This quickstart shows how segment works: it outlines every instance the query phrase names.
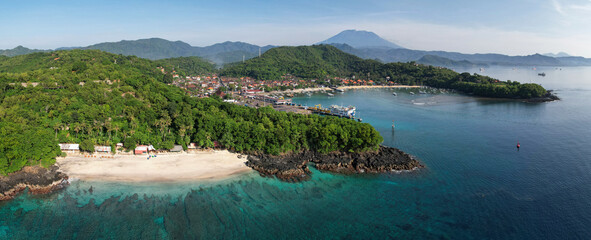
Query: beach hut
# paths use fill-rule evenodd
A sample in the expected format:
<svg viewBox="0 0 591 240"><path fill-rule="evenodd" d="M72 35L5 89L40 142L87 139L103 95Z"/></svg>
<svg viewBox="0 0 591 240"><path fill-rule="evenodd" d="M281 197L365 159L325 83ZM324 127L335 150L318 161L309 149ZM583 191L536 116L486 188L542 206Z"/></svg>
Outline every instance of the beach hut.
<svg viewBox="0 0 591 240"><path fill-rule="evenodd" d="M66 143L64 144L59 144L60 148L61 151L70 152L78 152L79 150L79 144L72 144Z"/></svg>
<svg viewBox="0 0 591 240"><path fill-rule="evenodd" d="M94 148L96 152L108 153L111 152L111 147L109 146L95 146Z"/></svg>
<svg viewBox="0 0 591 240"><path fill-rule="evenodd" d="M139 155L143 154L147 154L148 152L148 146L144 145L140 145L136 147L134 151L134 154Z"/></svg>
<svg viewBox="0 0 591 240"><path fill-rule="evenodd" d="M181 152L183 149L181 145L174 145L174 146L171 150L170 148L170 152Z"/></svg>
<svg viewBox="0 0 591 240"><path fill-rule="evenodd" d="M148 145L147 148L148 152L154 152L157 150L152 146L154 145Z"/></svg>

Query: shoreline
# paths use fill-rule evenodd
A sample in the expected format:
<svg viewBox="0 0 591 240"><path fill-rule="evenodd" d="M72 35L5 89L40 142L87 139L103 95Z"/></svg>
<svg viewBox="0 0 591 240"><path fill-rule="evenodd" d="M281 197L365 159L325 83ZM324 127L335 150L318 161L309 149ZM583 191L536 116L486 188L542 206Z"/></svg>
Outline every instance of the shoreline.
<svg viewBox="0 0 591 240"><path fill-rule="evenodd" d="M423 86L413 85L362 85L358 86L340 86L336 88L344 90L367 89L388 88L420 88ZM286 94L292 93L292 94L309 92L326 91L330 91L334 90L328 87L314 87L316 88L291 89L283 91L279 90L264 93L267 94Z"/></svg>
<svg viewBox="0 0 591 240"><path fill-rule="evenodd" d="M553 94L553 90L547 90L547 92L544 96L536 98L514 98L494 97L490 97L478 96L470 94L459 92L465 95L479 99L490 99L497 100L520 101L530 103L535 103L550 102L560 100L560 98ZM363 85L359 86L340 86L336 88L346 90L369 89L396 88L421 88L426 87L433 88L435 87L412 85ZM283 91L280 90L263 93L264 95L283 94L300 94L310 92L329 91L333 91L333 89L328 87L322 87L324 88L316 87L318 88L291 89Z"/></svg>
<svg viewBox="0 0 591 240"><path fill-rule="evenodd" d="M156 154L156 157L152 157L148 160L148 155L130 155L122 154L110 155L87 158L82 155L57 158L57 164L59 167L59 171L69 176L70 178L82 180L128 182L182 182L204 180L211 180L224 179L234 175L251 171L251 169L245 165L246 157L242 158L240 154L230 152L226 150L220 151L185 153L176 153Z"/></svg>
<svg viewBox="0 0 591 240"><path fill-rule="evenodd" d="M68 185L68 176L58 171L58 166L56 165L46 168L37 165L35 166L26 166L20 171L8 174L8 176L4 176L0 175L0 201L8 200L12 200L20 193L24 191L28 188L30 194L36 195L39 194L46 194L63 188Z"/></svg>
<svg viewBox="0 0 591 240"><path fill-rule="evenodd" d="M149 182L171 183L215 180L223 180L241 174L257 171L261 176L274 177L282 181L297 182L309 179L311 172L308 168L307 163L314 163L316 169L329 172L351 174L362 173L379 173L403 171L412 171L425 167L412 156L395 148L380 146L379 150L361 153L336 152L324 154L308 151L286 154L277 156L265 154L247 155L229 152L229 150L156 154L148 160L148 155L116 154L98 154L90 156L83 154L75 154L65 157L58 157L56 164L48 168L44 168L40 166L28 166L17 172L4 176L0 176L0 201L13 199L28 188L30 194L46 194L67 187L72 180L138 183Z"/></svg>
<svg viewBox="0 0 591 240"><path fill-rule="evenodd" d="M380 145L379 149L372 151L359 153L341 152L335 152L323 154L311 151L304 151L276 156L265 154L249 155L247 165L258 171L261 176L274 177L284 181L293 182L297 182L309 179L311 172L308 167L308 163L314 163L314 167L319 170L335 173L348 174L383 173L399 171L412 171L424 168L424 165L418 161L415 157L396 148Z"/></svg>

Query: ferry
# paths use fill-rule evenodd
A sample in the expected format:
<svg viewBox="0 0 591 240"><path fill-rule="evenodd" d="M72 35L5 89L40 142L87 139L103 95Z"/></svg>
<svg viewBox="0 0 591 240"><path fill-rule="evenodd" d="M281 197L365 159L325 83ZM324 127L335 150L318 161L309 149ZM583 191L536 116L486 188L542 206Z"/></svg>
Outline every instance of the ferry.
<svg viewBox="0 0 591 240"><path fill-rule="evenodd" d="M333 106L330 106L329 110L331 114L343 117L354 117L355 115L356 108L354 106L350 106L346 107L335 105L331 105Z"/></svg>

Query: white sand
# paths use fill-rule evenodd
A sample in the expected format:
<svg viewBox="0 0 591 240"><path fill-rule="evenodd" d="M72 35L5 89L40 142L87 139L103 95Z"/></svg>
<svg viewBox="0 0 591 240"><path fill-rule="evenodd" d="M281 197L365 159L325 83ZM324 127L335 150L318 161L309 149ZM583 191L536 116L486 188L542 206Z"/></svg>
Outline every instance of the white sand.
<svg viewBox="0 0 591 240"><path fill-rule="evenodd" d="M337 88L345 90L360 89L365 89L372 88L370 89L381 88L419 88L422 86L410 85L363 85L359 86L340 86ZM315 92L320 91L329 91L333 90L327 87L323 88L317 88L313 88L297 89L281 91L273 91L266 93L268 94L289 93Z"/></svg>
<svg viewBox="0 0 591 240"><path fill-rule="evenodd" d="M186 181L225 178L235 174L251 171L251 169L245 165L246 157L238 158L238 154L231 153L225 150L223 151L218 151L191 153L167 154L163 154L147 159L148 155L101 155L104 157L98 157L70 156L63 158L58 158L57 161L61 171L65 173L71 178L86 180L124 181L135 182L158 181Z"/></svg>

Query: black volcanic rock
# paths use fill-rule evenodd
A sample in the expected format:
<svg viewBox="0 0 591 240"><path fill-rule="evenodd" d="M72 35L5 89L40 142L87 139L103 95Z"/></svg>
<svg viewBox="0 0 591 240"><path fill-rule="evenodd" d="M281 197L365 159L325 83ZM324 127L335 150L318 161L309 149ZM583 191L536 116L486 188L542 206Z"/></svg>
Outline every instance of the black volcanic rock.
<svg viewBox="0 0 591 240"><path fill-rule="evenodd" d="M0 176L0 200L10 200L17 194L29 187L31 194L44 194L63 188L67 183L67 177L64 173L58 172L58 166L54 165L49 168L49 169L38 166L29 166L25 167L20 171L12 173L7 176Z"/></svg>
<svg viewBox="0 0 591 240"><path fill-rule="evenodd" d="M310 162L314 162L318 170L342 173L380 173L401 170L411 170L423 167L414 157L395 148L381 146L377 151L373 151L361 153L335 152L326 154L322 154L310 151L306 151L275 156L263 154L249 155L247 165L260 173L264 176L275 176L280 179L286 181L298 181L308 179L310 172L306 164Z"/></svg>
<svg viewBox="0 0 591 240"><path fill-rule="evenodd" d="M554 94L552 90L548 90L546 94L544 96L537 98L531 98L524 101L532 103L545 102L549 102L553 101L560 100L560 98Z"/></svg>

